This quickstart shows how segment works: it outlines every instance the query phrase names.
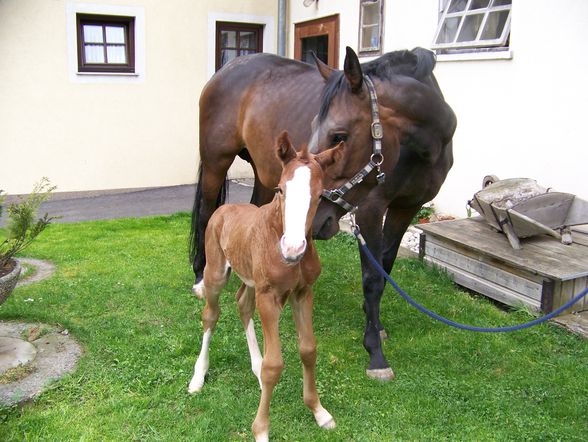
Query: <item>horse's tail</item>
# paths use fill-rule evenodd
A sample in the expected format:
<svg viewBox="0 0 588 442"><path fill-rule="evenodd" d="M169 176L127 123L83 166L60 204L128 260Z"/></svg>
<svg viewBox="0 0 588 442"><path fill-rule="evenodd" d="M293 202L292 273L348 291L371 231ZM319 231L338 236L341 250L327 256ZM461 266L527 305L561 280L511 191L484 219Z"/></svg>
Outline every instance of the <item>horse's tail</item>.
<svg viewBox="0 0 588 442"><path fill-rule="evenodd" d="M193 264L197 253L199 235L198 226L198 219L202 203L202 162L200 162L199 166L195 197L191 218L191 227L189 241L189 254L190 262ZM223 204L224 204L228 195L228 182L226 178L219 192L216 203L216 208ZM205 235L203 231L201 235Z"/></svg>

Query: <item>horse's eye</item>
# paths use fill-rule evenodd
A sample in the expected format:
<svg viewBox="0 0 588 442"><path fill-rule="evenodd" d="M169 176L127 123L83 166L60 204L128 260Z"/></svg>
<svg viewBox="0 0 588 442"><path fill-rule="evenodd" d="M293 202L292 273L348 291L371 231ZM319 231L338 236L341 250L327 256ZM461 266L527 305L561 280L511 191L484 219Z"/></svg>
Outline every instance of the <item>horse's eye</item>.
<svg viewBox="0 0 588 442"><path fill-rule="evenodd" d="M275 186L274 191L276 194L280 193L278 194L283 194L283 192L281 188L280 187L276 187Z"/></svg>
<svg viewBox="0 0 588 442"><path fill-rule="evenodd" d="M348 135L345 133L334 133L331 139L331 145L335 145L341 142L343 142L347 141Z"/></svg>

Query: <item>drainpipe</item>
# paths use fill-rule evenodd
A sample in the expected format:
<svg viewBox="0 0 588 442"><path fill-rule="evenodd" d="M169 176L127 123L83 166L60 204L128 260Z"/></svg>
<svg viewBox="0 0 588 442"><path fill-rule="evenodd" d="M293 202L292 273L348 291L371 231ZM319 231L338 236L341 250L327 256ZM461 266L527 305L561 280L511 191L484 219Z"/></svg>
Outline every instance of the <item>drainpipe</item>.
<svg viewBox="0 0 588 442"><path fill-rule="evenodd" d="M278 33L277 37L278 55L282 56L286 56L286 12L287 0L278 0Z"/></svg>

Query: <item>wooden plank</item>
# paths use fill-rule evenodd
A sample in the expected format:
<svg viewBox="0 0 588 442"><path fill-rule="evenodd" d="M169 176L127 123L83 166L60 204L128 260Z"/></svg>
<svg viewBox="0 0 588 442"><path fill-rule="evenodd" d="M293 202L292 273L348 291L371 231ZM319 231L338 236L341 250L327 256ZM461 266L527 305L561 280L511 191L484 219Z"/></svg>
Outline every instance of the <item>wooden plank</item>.
<svg viewBox="0 0 588 442"><path fill-rule="evenodd" d="M427 238L427 242L452 250L476 261L484 263L488 265L528 280L540 285L544 282L545 277L534 272L530 272L495 258L481 254L464 244L460 244L437 237L429 236Z"/></svg>
<svg viewBox="0 0 588 442"><path fill-rule="evenodd" d="M588 247L588 225L582 225L578 226L572 227L572 236L574 243Z"/></svg>
<svg viewBox="0 0 588 442"><path fill-rule="evenodd" d="M482 294L505 304L513 306L518 306L523 305L535 311L540 311L541 306L540 302L527 297L507 288L482 279L474 275L468 273L447 263L426 256L424 261L444 269L453 276L455 283Z"/></svg>
<svg viewBox="0 0 588 442"><path fill-rule="evenodd" d="M519 293L540 303L542 295L542 285L535 282L483 262L476 260L434 243L428 240L425 247L425 255L436 260L450 265L472 275Z"/></svg>
<svg viewBox="0 0 588 442"><path fill-rule="evenodd" d="M433 223L418 226L430 237L439 237L457 244L466 244L470 248L481 255L491 257L532 273L536 273L552 279L568 280L580 277L588 276L588 247L579 244L565 245L551 238L537 237L529 238L523 241L521 250L515 250L511 248L505 236L492 230L481 217Z"/></svg>

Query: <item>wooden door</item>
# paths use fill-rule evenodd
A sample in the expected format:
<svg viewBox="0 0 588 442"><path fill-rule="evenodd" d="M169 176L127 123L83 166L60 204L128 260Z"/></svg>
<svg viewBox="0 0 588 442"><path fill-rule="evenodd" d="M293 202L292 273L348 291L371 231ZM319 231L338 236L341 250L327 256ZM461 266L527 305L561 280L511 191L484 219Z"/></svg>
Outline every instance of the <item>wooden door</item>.
<svg viewBox="0 0 588 442"><path fill-rule="evenodd" d="M339 14L335 15L295 24L295 36L294 55L295 59L314 64L311 54L311 50L323 61L332 67L338 69L339 37Z"/></svg>

